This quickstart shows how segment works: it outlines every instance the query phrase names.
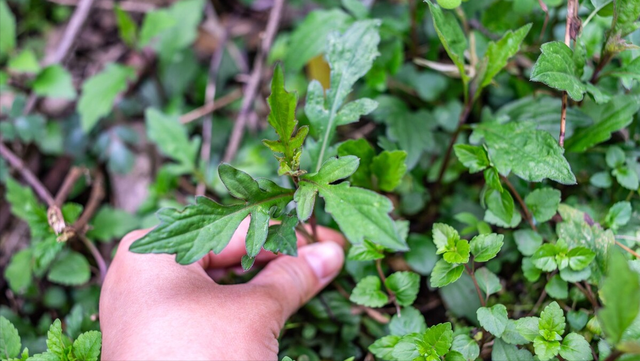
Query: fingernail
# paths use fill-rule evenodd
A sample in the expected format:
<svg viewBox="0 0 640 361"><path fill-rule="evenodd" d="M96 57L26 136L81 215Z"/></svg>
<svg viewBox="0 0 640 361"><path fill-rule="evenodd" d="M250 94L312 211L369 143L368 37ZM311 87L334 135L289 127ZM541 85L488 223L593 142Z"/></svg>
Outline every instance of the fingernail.
<svg viewBox="0 0 640 361"><path fill-rule="evenodd" d="M344 253L341 247L337 243L329 241L325 241L320 243L316 243L305 247L304 257L313 271L320 281L321 283L325 283L337 275L342 266L344 258Z"/></svg>

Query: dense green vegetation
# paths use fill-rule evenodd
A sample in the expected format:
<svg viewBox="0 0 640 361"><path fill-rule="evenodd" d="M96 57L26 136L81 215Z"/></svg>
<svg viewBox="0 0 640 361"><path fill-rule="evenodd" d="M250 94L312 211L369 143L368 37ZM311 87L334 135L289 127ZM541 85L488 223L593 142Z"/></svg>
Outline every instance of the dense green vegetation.
<svg viewBox="0 0 640 361"><path fill-rule="evenodd" d="M0 0L0 156L0 180L4 195L0 208L0 289L0 358L30 360L98 360L100 350L98 303L101 284L120 238L133 229L157 226L129 249L136 253L175 253L177 262L189 265L211 251L221 252L242 220L251 217L241 275L230 271L224 282L239 282L255 275L254 259L261 249L296 256L296 232L313 243L317 224L339 229L348 241L347 262L339 278L288 321L280 338L281 356L300 360L343 359L418 360L640 360L640 165L640 0L519 0L365 1L353 0L239 1L113 2L82 0L64 5L40 0Z"/></svg>

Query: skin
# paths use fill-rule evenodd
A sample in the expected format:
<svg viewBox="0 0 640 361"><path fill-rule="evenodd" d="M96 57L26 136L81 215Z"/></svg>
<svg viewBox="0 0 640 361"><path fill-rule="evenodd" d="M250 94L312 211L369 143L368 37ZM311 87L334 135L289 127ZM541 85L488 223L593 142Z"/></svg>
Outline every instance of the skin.
<svg viewBox="0 0 640 361"><path fill-rule="evenodd" d="M103 337L102 360L277 360L278 348L278 336L287 319L321 290L339 273L344 261L343 249L344 239L340 234L330 229L319 227L318 232L319 243L305 246L304 237L298 236L298 257L280 256L264 251L257 257L256 264L265 266L249 283L234 285L218 285L211 276L238 265L245 253L244 243L248 222L243 222L227 247L218 255L211 253L198 262L185 266L177 264L172 255L156 254L135 254L127 250L131 244L149 230L134 231L123 238L105 279L100 298L100 320Z"/></svg>

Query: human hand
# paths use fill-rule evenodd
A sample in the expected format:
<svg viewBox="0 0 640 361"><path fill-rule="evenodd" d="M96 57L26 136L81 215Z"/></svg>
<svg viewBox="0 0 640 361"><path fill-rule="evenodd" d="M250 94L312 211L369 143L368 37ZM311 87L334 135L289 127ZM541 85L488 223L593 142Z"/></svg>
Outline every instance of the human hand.
<svg viewBox="0 0 640 361"><path fill-rule="evenodd" d="M287 318L328 284L339 272L344 261L343 249L337 242L344 243L343 238L338 232L318 226L319 243L306 245L302 237L298 236L298 257L278 256L263 250L256 259L256 264L267 264L249 283L234 285L217 285L209 275L208 271L227 268L238 265L242 256L246 254L244 241L248 225L246 220L238 229L225 249L218 255L210 253L198 262L185 266L176 263L173 255L157 254L136 254L129 251L129 246L149 230L133 231L123 238L105 279L100 300L100 320L103 337L102 360L277 360L279 333Z"/></svg>

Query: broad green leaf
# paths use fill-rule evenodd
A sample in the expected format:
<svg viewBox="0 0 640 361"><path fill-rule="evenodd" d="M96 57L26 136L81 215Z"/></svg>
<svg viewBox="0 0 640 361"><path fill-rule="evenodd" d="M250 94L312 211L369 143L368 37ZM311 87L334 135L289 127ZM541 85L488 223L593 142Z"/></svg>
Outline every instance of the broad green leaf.
<svg viewBox="0 0 640 361"><path fill-rule="evenodd" d="M203 9L205 1L201 0L186 0L173 3L173 5L165 9L160 9L147 14L143 22L140 37L139 47L143 47L150 43L159 53L161 59L169 61L184 48L186 48L196 40L198 33L198 27L204 13Z"/></svg>
<svg viewBox="0 0 640 361"><path fill-rule="evenodd" d="M622 78L632 78L640 81L640 57L634 58L634 60L622 67L611 71L611 75Z"/></svg>
<svg viewBox="0 0 640 361"><path fill-rule="evenodd" d="M438 259L436 252L436 248L431 239L427 236L415 234L410 234L407 241L409 249L404 255L405 260L414 271L424 276L429 275L434 267Z"/></svg>
<svg viewBox="0 0 640 361"><path fill-rule="evenodd" d="M470 248L468 240L460 239L454 243L447 246L445 251L443 255L443 258L446 262L454 264L463 263L468 263L469 259Z"/></svg>
<svg viewBox="0 0 640 361"><path fill-rule="evenodd" d="M73 343L73 352L75 357L80 361L97 361L99 357L102 343L102 339L100 331L89 331L80 335Z"/></svg>
<svg viewBox="0 0 640 361"><path fill-rule="evenodd" d="M614 21L612 24L612 32L620 37L624 37L633 32L640 27L637 21L640 16L640 3L636 0L620 0L615 2L614 3Z"/></svg>
<svg viewBox="0 0 640 361"><path fill-rule="evenodd" d="M528 194L524 199L525 203L533 215L536 222L540 223L548 221L556 214L558 206L561 200L561 192L555 189L549 188L539 188Z"/></svg>
<svg viewBox="0 0 640 361"><path fill-rule="evenodd" d="M539 334L547 341L560 341L565 331L566 324L564 314L558 303L554 301L547 306L545 308L541 313L539 320Z"/></svg>
<svg viewBox="0 0 640 361"><path fill-rule="evenodd" d="M608 270L600 291L600 296L604 302L604 307L599 310L597 314L600 324L608 342L612 345L617 345L621 340L625 331L631 326L640 310L640 276L631 269L626 259L618 250L611 252L608 261Z"/></svg>
<svg viewBox="0 0 640 361"><path fill-rule="evenodd" d="M498 292L502 290L502 286L498 277L493 273L485 267L476 270L475 275L478 285L483 292L487 295L490 295Z"/></svg>
<svg viewBox="0 0 640 361"><path fill-rule="evenodd" d="M420 285L420 277L418 274L411 272L395 272L388 277L385 281L385 286L395 294L397 302L402 306L411 306L417 297Z"/></svg>
<svg viewBox="0 0 640 361"><path fill-rule="evenodd" d="M594 116L595 124L588 127L577 130L572 137L567 139L565 145L565 149L570 152L582 152L597 144L601 143L610 139L612 133L621 129L629 125L633 118L634 114L640 110L640 97L633 95L619 95L612 98L608 103L598 106L597 110L599 113Z"/></svg>
<svg viewBox="0 0 640 361"><path fill-rule="evenodd" d="M436 254L443 254L443 258L446 262L454 264L459 263L464 263L468 262L470 249L469 242L463 239L460 239L457 231L452 227L442 223L435 223L432 232L434 242L437 248Z"/></svg>
<svg viewBox="0 0 640 361"><path fill-rule="evenodd" d="M534 265L530 257L524 257L522 261L522 267L523 274L526 279L531 282L535 282L540 278L541 274L542 271Z"/></svg>
<svg viewBox="0 0 640 361"><path fill-rule="evenodd" d="M513 233L514 239L516 243L518 249L522 255L527 256L532 256L538 249L542 245L543 241L542 236L536 232L532 230L526 229L518 230Z"/></svg>
<svg viewBox="0 0 640 361"><path fill-rule="evenodd" d="M593 358L590 345L589 344L582 335L572 332L567 335L563 340L560 348L559 353L565 360L582 360L589 361L593 360Z"/></svg>
<svg viewBox="0 0 640 361"><path fill-rule="evenodd" d="M381 307L388 303L389 301L387 294L381 290L382 284L378 276L367 276L359 281L351 293L350 300L355 303L369 307Z"/></svg>
<svg viewBox="0 0 640 361"><path fill-rule="evenodd" d="M534 340L533 344L536 355L540 361L546 361L551 359L555 357L559 353L561 345L559 341L549 341L540 336Z"/></svg>
<svg viewBox="0 0 640 361"><path fill-rule="evenodd" d="M419 345L419 350L422 355L433 356L443 356L450 350L453 340L453 333L451 323L448 322L440 324L428 328L422 336L422 339Z"/></svg>
<svg viewBox="0 0 640 361"><path fill-rule="evenodd" d="M501 183L500 175L498 171L495 167L490 167L485 169L483 173L484 178L487 186L490 188L499 192L503 192L503 187Z"/></svg>
<svg viewBox="0 0 640 361"><path fill-rule="evenodd" d="M87 232L87 237L91 239L106 242L121 238L127 233L133 230L139 226L139 221L137 217L121 209L114 208L110 206L106 205L100 208L91 221L91 228L89 232Z"/></svg>
<svg viewBox="0 0 640 361"><path fill-rule="evenodd" d="M459 334L454 337L451 349L458 352L462 355L465 360L476 360L479 356L480 351L478 343L472 338L465 334Z"/></svg>
<svg viewBox="0 0 640 361"><path fill-rule="evenodd" d="M498 360L521 361L534 361L534 358L528 350L524 349L519 349L514 345L507 344L507 343L500 339L496 339L493 346L491 356L491 360Z"/></svg>
<svg viewBox="0 0 640 361"><path fill-rule="evenodd" d="M384 247L373 243L365 239L361 244L356 244L351 246L348 253L347 257L349 260L364 261L368 261L373 260L380 259L384 258Z"/></svg>
<svg viewBox="0 0 640 361"><path fill-rule="evenodd" d="M15 47L16 43L16 21L14 16L10 9L5 0L0 0L0 57L1 57L7 54Z"/></svg>
<svg viewBox="0 0 640 361"><path fill-rule="evenodd" d="M70 340L64 335L62 331L62 327L60 319L56 319L51 325L47 333L47 338L46 343L48 350L48 352L56 356L58 360L65 359L69 350L72 344Z"/></svg>
<svg viewBox="0 0 640 361"><path fill-rule="evenodd" d="M519 333L516 326L516 321L512 320L508 320L506 328L501 337L502 340L510 344L515 345L524 345L530 342ZM536 333L537 335L537 328Z"/></svg>
<svg viewBox="0 0 640 361"><path fill-rule="evenodd" d="M469 168L469 173L475 173L481 171L490 166L490 162L486 153L484 147L462 144L456 144L454 147L454 151L458 159L465 167Z"/></svg>
<svg viewBox="0 0 640 361"><path fill-rule="evenodd" d="M497 337L501 337L506 328L508 320L507 310L505 306L501 304L497 304L489 308L487 307L482 307L477 310L477 316L479 322L482 327L493 335Z"/></svg>
<svg viewBox="0 0 640 361"><path fill-rule="evenodd" d="M181 211L170 208L164 208L157 212L157 216L161 223L149 233L131 245L130 250L136 253L165 253L176 254L176 261L181 264L190 264L200 259L210 251L218 254L224 249L242 220L251 214L251 220L246 239L247 257L256 257L267 238L270 217L277 217L292 199L293 190L283 188L270 181L262 179L257 181L249 175L223 163L219 168L220 177L232 196L243 202L227 205L221 205L205 197L196 197L196 205L190 205Z"/></svg>
<svg viewBox="0 0 640 361"><path fill-rule="evenodd" d="M371 168L372 174L377 178L377 185L380 190L387 192L391 192L399 185L407 170L405 162L407 155L405 151L394 150L396 151L383 151L372 159Z"/></svg>
<svg viewBox="0 0 640 361"><path fill-rule="evenodd" d="M401 308L401 317L394 315L389 323L389 330L391 335L402 336L413 333L423 333L427 328L425 318L418 310L410 306Z"/></svg>
<svg viewBox="0 0 640 361"><path fill-rule="evenodd" d="M295 229L299 222L294 210L285 216L280 224L269 226L267 238L263 246L265 250L275 253L279 253L292 256L297 256L297 237Z"/></svg>
<svg viewBox="0 0 640 361"><path fill-rule="evenodd" d="M76 91L73 85L71 76L61 65L50 65L42 70L37 76L33 83L33 91L38 95L44 97L56 98L73 100L77 96Z"/></svg>
<svg viewBox="0 0 640 361"><path fill-rule="evenodd" d="M493 78L506 66L509 59L519 51L520 45L531 29L532 24L527 24L514 32L509 30L501 39L496 42L490 42L484 57L480 66L484 69L483 76L480 82L479 89L483 88L490 84Z"/></svg>
<svg viewBox="0 0 640 361"><path fill-rule="evenodd" d="M129 14L118 6L114 6L114 13L118 27L119 35L120 37L127 46L132 47L136 44L137 38L137 26L135 22Z"/></svg>
<svg viewBox="0 0 640 361"><path fill-rule="evenodd" d="M434 25L439 39L451 59L457 67L464 83L468 82L469 78L466 73L464 59L464 53L467 49L467 40L453 12L447 11L443 12L439 6L430 1L426 1L430 9Z"/></svg>
<svg viewBox="0 0 640 361"><path fill-rule="evenodd" d="M199 137L190 141L186 128L180 122L178 117L165 115L154 108L147 108L145 115L146 121L147 135L158 147L162 154L176 161L178 164L172 167L173 172L179 174L190 172L196 169L196 160L200 146Z"/></svg>
<svg viewBox="0 0 640 361"><path fill-rule="evenodd" d="M510 193L506 188L500 191L490 188L485 193L485 203L488 209L492 214L503 222L509 225L515 214L515 206L514 201Z"/></svg>
<svg viewBox="0 0 640 361"><path fill-rule="evenodd" d="M21 340L17 330L13 324L9 320L3 316L0 316L0 355L4 359L9 359L15 357L20 353L21 345Z"/></svg>
<svg viewBox="0 0 640 361"><path fill-rule="evenodd" d="M413 360L418 358L421 354L418 348L418 344L422 342L422 334L413 333L408 335L404 335L394 348L392 354L393 357L398 360Z"/></svg>
<svg viewBox="0 0 640 361"><path fill-rule="evenodd" d="M341 2L342 6L346 9L358 19L362 19L366 18L369 14L369 8L363 3L358 0L342 0Z"/></svg>
<svg viewBox="0 0 640 361"><path fill-rule="evenodd" d="M579 76L579 70L574 59L574 53L568 46L561 42L557 41L542 44L541 49L542 52L531 71L530 81L541 82L550 87L566 92L574 101L581 101L586 91L593 91L593 88L582 82Z"/></svg>
<svg viewBox="0 0 640 361"><path fill-rule="evenodd" d="M132 68L117 64L111 63L99 73L89 78L83 83L81 95L77 105L77 110L80 115L82 129L86 134L93 129L100 119L108 115L111 111L117 96L127 88L127 83L135 77L135 73Z"/></svg>
<svg viewBox="0 0 640 361"><path fill-rule="evenodd" d="M504 235L500 235L493 233L487 234L478 235L473 238L470 243L471 252L474 256L474 261L479 262L486 262L494 258L498 253L501 249L504 243Z"/></svg>
<svg viewBox="0 0 640 361"><path fill-rule="evenodd" d="M314 172L319 171L327 156L326 152L334 135L339 119L344 115L340 114L347 96L351 91L354 84L358 79L365 75L372 65L373 61L378 54L377 48L380 38L378 34L379 20L364 20L355 22L344 34L332 33L328 36L326 57L331 68L330 81L331 85L325 100L323 88L318 81L312 81L308 87L305 111L313 130L314 134L318 137L320 149ZM352 114L353 110L345 106L343 110Z"/></svg>
<svg viewBox="0 0 640 361"><path fill-rule="evenodd" d="M375 152L373 148L366 139L361 138L356 140L351 139L344 142L338 147L338 155L341 157L349 155L357 156L360 160L358 169L351 175L350 180L352 185L369 189L373 189L371 169L371 163L375 155Z"/></svg>
<svg viewBox="0 0 640 361"><path fill-rule="evenodd" d="M23 294L32 283L32 253L30 249L23 249L23 250L16 252L12 257L4 272L4 276L13 292L17 294Z"/></svg>
<svg viewBox="0 0 640 361"><path fill-rule="evenodd" d="M614 204L609 210L605 219L605 223L611 228L616 229L627 224L631 217L632 212L632 208L630 203L626 201L622 201Z"/></svg>
<svg viewBox="0 0 640 361"><path fill-rule="evenodd" d="M613 170L612 173L615 177L618 183L625 188L634 191L638 190L639 184L639 179L637 174L634 169L624 166Z"/></svg>
<svg viewBox="0 0 640 361"><path fill-rule="evenodd" d="M89 263L86 258L82 254L72 251L66 253L60 258L54 262L47 276L48 280L59 284L72 286L81 285L89 281L91 275Z"/></svg>
<svg viewBox="0 0 640 361"><path fill-rule="evenodd" d="M605 160L608 166L614 169L624 165L625 161L625 154L623 150L617 146L612 146L607 149Z"/></svg>
<svg viewBox="0 0 640 361"><path fill-rule="evenodd" d="M589 319L589 315L586 311L582 310L576 311L569 311L567 314L567 321L573 331L579 331L583 329L586 325Z"/></svg>
<svg viewBox="0 0 640 361"><path fill-rule="evenodd" d="M575 184L576 180L567 161L563 155L563 151L549 132L536 130L536 124L532 122L510 122L505 124L491 123L479 123L474 130L474 135L484 137L487 145L490 157L501 175L507 176L511 171L522 179L532 182L538 182L547 178L563 184Z"/></svg>
<svg viewBox="0 0 640 361"><path fill-rule="evenodd" d="M349 177L358 168L358 159L352 155L338 158L330 158L323 165L319 172L302 176L294 198L297 203L298 216L301 221L308 219L315 202L315 198L318 193L325 201L325 211L331 215L347 238L352 244L359 244L365 239L393 250L402 250L407 248L404 240L400 238L395 224L388 214L394 207L389 199L372 191L350 186L348 182L343 182L335 185L330 183Z"/></svg>
<svg viewBox="0 0 640 361"><path fill-rule="evenodd" d="M519 319L515 321L516 329L520 335L530 342L533 342L535 338L539 336L539 317L525 317Z"/></svg>
<svg viewBox="0 0 640 361"><path fill-rule="evenodd" d="M592 175L590 179L590 184L596 187L601 188L610 188L612 184L612 179L609 173L604 171L602 172L598 172Z"/></svg>
<svg viewBox="0 0 640 361"><path fill-rule="evenodd" d="M556 274L549 280L545 286L545 289L548 295L553 298L563 300L569 298L568 286L567 282L563 280L560 276Z"/></svg>
<svg viewBox="0 0 640 361"><path fill-rule="evenodd" d="M567 257L569 260L569 265L571 269L578 271L583 269L587 267L594 259L596 255L594 251L585 247L577 247L572 249L567 253Z"/></svg>
<svg viewBox="0 0 640 361"><path fill-rule="evenodd" d="M430 285L433 287L442 287L454 282L459 279L462 274L464 270L464 265L460 264L458 265L449 263L442 259L440 259L436 264L431 273L430 280Z"/></svg>
<svg viewBox="0 0 640 361"><path fill-rule="evenodd" d="M350 22L350 16L343 11L335 8L327 10L316 10L309 13L299 25L295 29L291 35L288 46L290 50L286 54L284 60L284 65L286 70L292 72L297 72L314 57L320 54L324 51L328 35L333 31L342 31L346 30Z"/></svg>
<svg viewBox="0 0 640 361"><path fill-rule="evenodd" d="M32 49L25 49L15 56L10 58L7 65L8 69L13 72L22 73L29 73L34 74L40 72L40 68L41 69L35 54ZM75 88L74 93L75 95Z"/></svg>
<svg viewBox="0 0 640 361"><path fill-rule="evenodd" d="M393 355L393 350L400 340L402 336L391 335L380 338L368 347L369 352L370 352L377 357L384 360L388 360L393 361L397 359Z"/></svg>
<svg viewBox="0 0 640 361"><path fill-rule="evenodd" d="M308 127L303 126L294 134L297 123L295 117L295 113L297 102L297 94L286 92L284 85L284 77L281 66L277 66L274 71L271 86L271 95L267 98L267 102L271 110L267 119L269 123L275 130L279 137L277 141L267 140L262 142L276 154L282 154L282 156L275 155L280 164L278 171L279 175L289 174L294 176L299 174L300 158L304 141L308 132Z"/></svg>

